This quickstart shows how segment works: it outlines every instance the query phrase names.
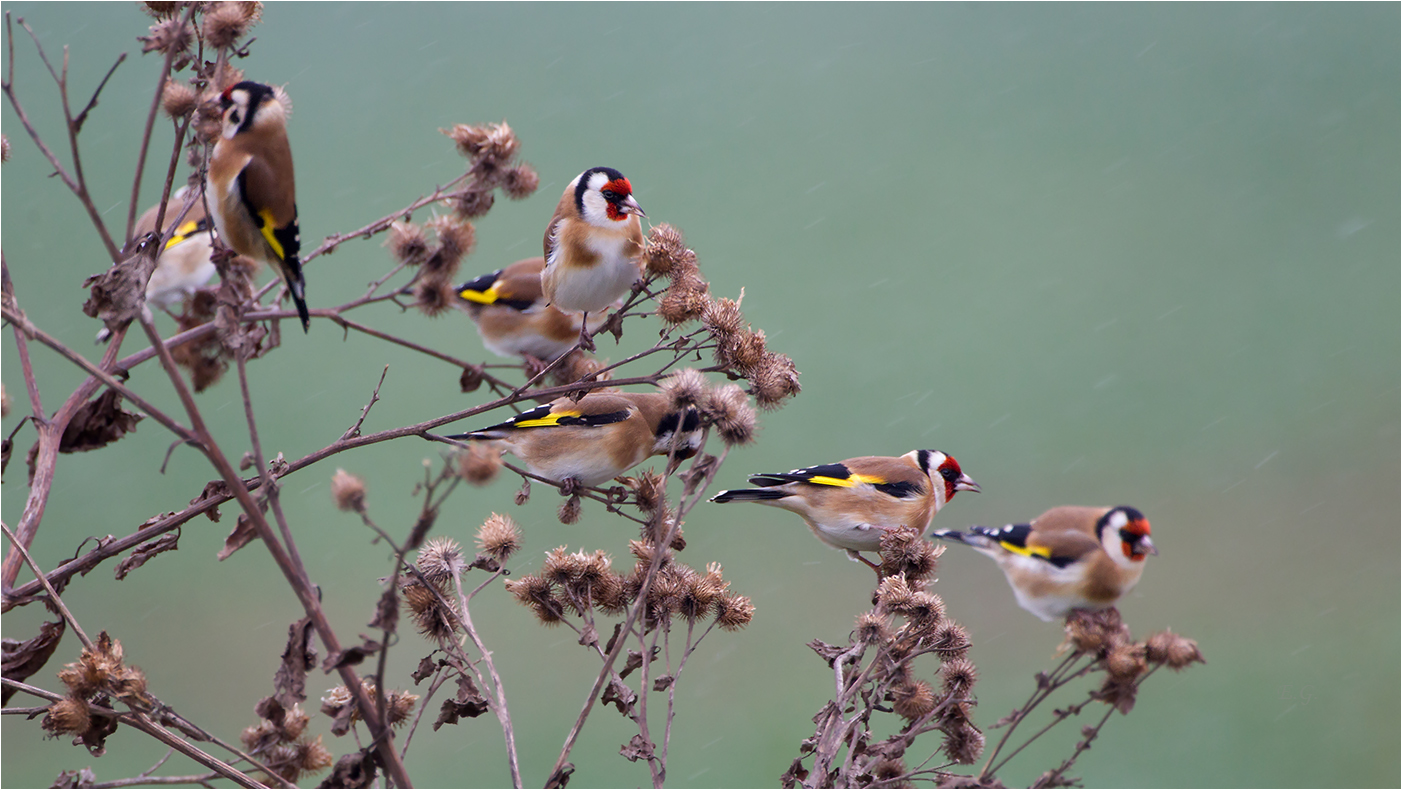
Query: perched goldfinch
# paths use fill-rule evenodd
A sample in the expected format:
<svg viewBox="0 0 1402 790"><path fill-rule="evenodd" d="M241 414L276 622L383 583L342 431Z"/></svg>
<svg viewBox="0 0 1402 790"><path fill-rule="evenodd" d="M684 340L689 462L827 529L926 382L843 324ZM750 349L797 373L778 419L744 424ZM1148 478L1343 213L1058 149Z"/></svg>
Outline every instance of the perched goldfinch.
<svg viewBox="0 0 1402 790"><path fill-rule="evenodd" d="M208 165L207 192L217 231L223 242L236 252L274 267L284 277L305 331L309 330L309 316L305 298L305 285L299 257L300 239L295 198L295 181L292 157L285 127L291 104L281 89L246 80L230 87L221 94L222 129Z"/></svg>
<svg viewBox="0 0 1402 790"><path fill-rule="evenodd" d="M818 539L833 547L846 550L850 557L876 567L857 552L878 551L884 530L900 527L917 527L923 535L937 512L959 491L981 491L977 483L962 471L955 458L938 451L917 449L899 457L861 457L780 474L751 475L749 482L762 488L721 491L711 502L757 502L782 508L800 515Z"/></svg>
<svg viewBox="0 0 1402 790"><path fill-rule="evenodd" d="M531 473L559 482L572 479L585 486L596 486L611 480L652 455L671 456L673 466L695 455L701 445L700 416L694 407L677 410L668 395L657 393L590 392L577 402L564 397L528 410L501 424L447 438L462 440L497 441L523 461Z"/></svg>
<svg viewBox="0 0 1402 790"><path fill-rule="evenodd" d="M567 186L544 234L544 256L547 264L541 276L543 292L547 303L563 311L590 313L601 311L625 294L640 277L643 240L639 217L646 216L633 196L631 182L618 171L605 167L594 167L583 172ZM591 347L584 329L581 325L580 344Z"/></svg>
<svg viewBox="0 0 1402 790"><path fill-rule="evenodd" d="M145 290L145 298L148 304L167 310L178 304L211 279L217 273L211 258L212 251L211 232L202 201L195 201L157 259L157 263ZM134 230L134 238L139 238L154 231L159 205L150 207L138 220ZM174 219L183 206L189 187L183 187L171 195L167 205L166 221Z"/></svg>
<svg viewBox="0 0 1402 790"><path fill-rule="evenodd" d="M579 338L580 315L566 313L544 302L540 272L546 267L544 258L536 257L518 261L503 269L479 277L456 288L460 305L472 318L487 349L502 357L529 357L549 362L572 349ZM591 315L585 328L591 332L602 326L609 316L608 310L602 310Z"/></svg>
<svg viewBox="0 0 1402 790"><path fill-rule="evenodd" d="M1147 555L1158 553L1150 538L1150 523L1139 510L1128 506L1110 507L1063 506L1050 509L1029 523L1008 525L998 529L976 526L965 532L938 529L933 536L963 543L993 558L1005 574L1021 606L1047 622L1063 617L1072 609L1102 609L1112 606L1139 581Z"/></svg>

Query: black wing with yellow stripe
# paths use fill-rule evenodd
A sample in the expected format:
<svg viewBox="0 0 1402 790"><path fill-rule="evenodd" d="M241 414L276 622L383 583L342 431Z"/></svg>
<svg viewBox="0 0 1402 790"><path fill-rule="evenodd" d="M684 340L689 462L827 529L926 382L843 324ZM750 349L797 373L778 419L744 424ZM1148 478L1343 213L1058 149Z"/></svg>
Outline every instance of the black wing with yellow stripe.
<svg viewBox="0 0 1402 790"><path fill-rule="evenodd" d="M902 499L918 496L924 492L918 484L908 481L891 481L879 476L853 473L844 463L832 463L795 470L785 473L753 475L748 479L751 484L766 487L770 487L794 483L825 486L851 487L865 483L890 496Z"/></svg>
<svg viewBox="0 0 1402 790"><path fill-rule="evenodd" d="M970 531L989 539L1008 551L1017 554L1043 560L1059 568L1064 568L1078 560L1082 555L1078 553L1074 555L1059 555L1052 548L1038 544L1030 539L1034 528L1029 524L1012 524L996 529L978 526L972 527Z"/></svg>
<svg viewBox="0 0 1402 790"><path fill-rule="evenodd" d="M504 431L509 431L548 427L569 426L592 428L623 422L629 418L632 412L626 409L596 414L586 414L576 408L554 408L552 404L544 404L526 411L502 423L472 432L447 437L452 439L497 438Z"/></svg>

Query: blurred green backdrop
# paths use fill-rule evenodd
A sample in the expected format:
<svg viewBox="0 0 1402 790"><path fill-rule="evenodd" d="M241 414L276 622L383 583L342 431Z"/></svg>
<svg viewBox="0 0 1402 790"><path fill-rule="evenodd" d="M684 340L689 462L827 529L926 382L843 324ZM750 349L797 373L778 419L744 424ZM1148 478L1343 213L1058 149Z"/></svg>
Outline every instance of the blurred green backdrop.
<svg viewBox="0 0 1402 790"><path fill-rule="evenodd" d="M717 487L735 487L747 474L926 446L955 454L985 493L960 496L936 521L946 527L1024 520L1055 504L1135 504L1150 516L1161 552L1121 609L1138 636L1167 626L1199 640L1209 665L1151 679L1128 719L1116 718L1075 770L1091 786L1397 786L1399 777L1399 15L1397 4L1027 5L271 4L244 67L250 78L285 85L297 107L291 123L305 245L380 217L460 173L462 165L439 126L508 119L543 184L530 200L499 204L481 223L465 276L538 253L542 229L565 183L585 167L606 163L630 175L650 219L682 227L717 295L745 294L745 313L802 370L803 395L764 419L759 443L731 455ZM670 768L672 786L774 785L831 691L831 674L803 643L844 640L870 595L872 574L814 540L796 517L766 509L701 505L685 525L692 565L716 560L759 610L746 632L710 636L681 683ZM230 741L256 720L251 704L267 693L297 603L257 545L216 563L234 508L221 523L190 522L178 551L115 583L109 563L71 586L66 598L89 631L111 630L163 700ZM251 368L266 451L296 458L330 443L354 421L386 363L391 368L367 431L405 425L481 402L457 390L457 369L321 322ZM376 520L403 532L417 512L411 489L439 448L409 439L342 456L286 480L283 501L343 640L365 629L388 558L356 519L332 509L327 482L338 465L365 476ZM3 170L3 243L21 305L39 325L96 359L81 281L108 264L77 203L55 178L7 105L1 117L14 154ZM82 135L84 163L105 217L119 226L158 60L138 53L149 20L132 4L14 4L54 57L68 44L76 96L85 98L120 51L130 51ZM180 508L215 474L188 448L158 477L169 436L153 421L104 452L66 457L34 553L47 568L71 556L84 536L128 533L151 514ZM503 593L478 599L477 622L503 668L528 785L543 782L596 670L567 629L543 630ZM1024 699L1062 634L1019 609L992 563L956 546L944 556L937 590L975 639L980 724L990 724ZM590 506L577 526L558 525L548 491L518 509L508 479L456 495L436 531L465 541L493 509L511 513L527 530L521 572L556 545L607 549L624 564L630 528ZM92 765L101 781L137 774L165 750L124 728L101 759L6 716L3 784L45 785L61 770ZM490 716L415 737L409 767L421 786L505 785L500 732ZM610 709L585 728L572 787L646 785L646 769L616 755L630 731ZM351 243L307 270L312 306L344 303L390 265L378 241ZM489 358L464 316L423 317L383 308L357 318L476 360ZM27 111L61 150L55 88L21 32L14 77ZM248 443L233 375L199 398L218 438L235 458ZM1002 778L1025 785L1071 750L1075 724L1015 759ZM75 367L32 345L49 410L82 380ZM4 486L3 519L14 525L26 499L23 429ZM16 407L4 430L27 409L11 333L5 333L3 381ZM159 369L143 365L131 381L165 407L177 408ZM5 637L31 637L42 614L31 607L4 616ZM411 634L393 656L402 679L427 649ZM70 634L38 684L78 653ZM145 181L142 207L156 199L158 163ZM624 343L649 341L643 324Z"/></svg>

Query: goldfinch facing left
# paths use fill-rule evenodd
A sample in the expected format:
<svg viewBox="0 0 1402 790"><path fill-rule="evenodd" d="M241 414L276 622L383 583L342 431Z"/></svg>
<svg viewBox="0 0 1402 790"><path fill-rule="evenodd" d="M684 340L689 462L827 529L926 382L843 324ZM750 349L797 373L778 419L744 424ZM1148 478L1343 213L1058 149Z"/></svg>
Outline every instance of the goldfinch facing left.
<svg viewBox="0 0 1402 790"><path fill-rule="evenodd" d="M857 457L837 463L798 469L787 473L750 476L749 482L762 488L721 491L711 502L751 501L783 508L801 516L815 536L830 546L846 550L850 557L876 567L857 552L878 551L884 531L900 527L916 527L923 534L936 514L959 491L981 491L977 483L962 471L955 458L935 450L916 450L899 457Z"/></svg>
<svg viewBox="0 0 1402 790"><path fill-rule="evenodd" d="M1047 622L1060 618L1074 609L1102 609L1112 606L1139 581L1147 556L1158 553L1150 537L1150 523L1139 510L1129 506L1107 507L1060 506L1047 511L1029 523L1009 525L996 529L976 525L967 532L936 530L933 536L963 543L994 559L1004 572L1021 606Z"/></svg>
<svg viewBox="0 0 1402 790"><path fill-rule="evenodd" d="M582 317L578 314L568 314L544 302L540 275L545 266L544 258L536 257L518 261L503 269L476 278L456 288L460 305L474 321L485 346L495 354L505 357L523 356L550 362L572 349L579 336L578 329ZM608 309L590 315L586 330L596 331L608 319Z"/></svg>
<svg viewBox="0 0 1402 790"><path fill-rule="evenodd" d="M523 461L531 473L560 483L572 479L585 486L598 486L614 478L653 455L671 457L673 466L695 455L701 446L700 415L694 407L676 408L667 394L655 393L594 392L577 401L564 397L529 410L501 424L446 438L462 440L497 441Z"/></svg>
<svg viewBox="0 0 1402 790"><path fill-rule="evenodd" d="M631 182L618 171L605 167L594 167L583 172L568 184L546 229L543 242L546 266L542 274L543 292L548 303L562 311L590 313L600 311L627 293L640 276L643 241L639 218L646 215L633 196ZM588 339L581 326L581 342L588 349Z"/></svg>
<svg viewBox="0 0 1402 790"><path fill-rule="evenodd" d="M309 329L309 315L305 299L305 285L299 256L300 244L293 164L286 128L290 103L281 89L245 80L226 89L219 99L222 116L221 137L215 144L208 168L207 192L216 227L223 242L236 252L274 267L284 277L305 332Z"/></svg>

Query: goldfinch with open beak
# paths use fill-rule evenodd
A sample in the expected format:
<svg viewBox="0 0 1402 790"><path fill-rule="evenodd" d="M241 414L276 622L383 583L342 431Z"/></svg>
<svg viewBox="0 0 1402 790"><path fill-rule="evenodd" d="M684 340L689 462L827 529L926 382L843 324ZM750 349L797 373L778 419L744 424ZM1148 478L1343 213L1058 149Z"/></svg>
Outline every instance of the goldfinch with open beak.
<svg viewBox="0 0 1402 790"><path fill-rule="evenodd" d="M678 409L667 394L655 393L593 392L576 401L564 397L529 410L499 425L446 438L462 440L497 441L524 462L531 473L560 483L571 479L587 487L604 484L653 455L670 457L669 474L681 461L696 455L701 445L700 415L694 407Z"/></svg>
<svg viewBox="0 0 1402 790"><path fill-rule="evenodd" d="M830 546L846 550L851 558L876 567L857 552L879 550L883 531L900 527L917 527L923 535L937 512L959 491L981 491L977 483L962 471L955 458L935 450L916 450L899 457L863 457L776 474L751 475L749 482L761 488L721 491L711 502L756 502L786 509L801 516L815 536Z"/></svg>
<svg viewBox="0 0 1402 790"><path fill-rule="evenodd" d="M305 331L309 330L309 316L305 298L305 285L299 256L300 246L293 164L286 128L291 103L281 89L246 80L229 87L219 97L223 125L208 166L207 195L218 233L223 242L236 252L274 267L284 278Z"/></svg>
<svg viewBox="0 0 1402 790"><path fill-rule="evenodd" d="M196 200L157 258L157 263L145 290L145 298L148 304L164 309L169 309L180 303L209 281L217 271L211 259L213 249L209 224L202 201ZM159 205L150 208L139 218L134 229L134 238L139 238L155 231ZM183 206L190 187L183 187L172 194L167 204L166 221L174 220Z"/></svg>
<svg viewBox="0 0 1402 790"><path fill-rule="evenodd" d="M634 197L630 181L618 171L608 167L594 167L583 172L567 186L544 234L544 256L547 264L541 276L543 292L547 303L563 311L589 313L601 311L628 292L641 275L642 234L639 217L646 216ZM584 329L581 325L580 344L591 347Z"/></svg>
<svg viewBox="0 0 1402 790"><path fill-rule="evenodd" d="M963 543L993 558L1004 572L1021 606L1045 621L1059 619L1074 609L1102 609L1112 606L1139 581L1147 556L1158 553L1150 538L1150 523L1139 510L1128 506L1110 507L1063 506L1048 510L1029 523L1009 525L996 529L976 525L967 532L936 530L933 536Z"/></svg>
<svg viewBox="0 0 1402 790"><path fill-rule="evenodd" d="M505 357L528 357L550 362L572 349L579 338L580 314L569 314L546 304L542 290L541 273L545 267L545 258L537 257L517 261L504 269L481 276L456 288L459 305L473 320L485 346L495 354ZM607 308L590 315L586 331L595 331L607 321L609 312ZM617 300L608 307L618 306Z"/></svg>

